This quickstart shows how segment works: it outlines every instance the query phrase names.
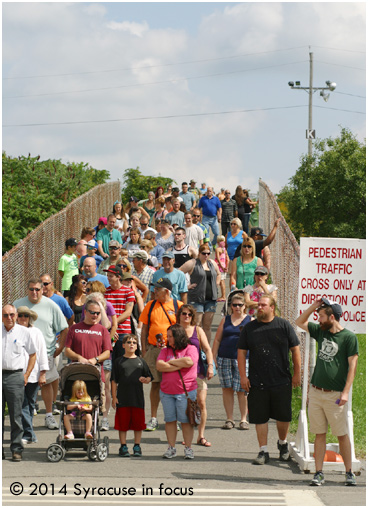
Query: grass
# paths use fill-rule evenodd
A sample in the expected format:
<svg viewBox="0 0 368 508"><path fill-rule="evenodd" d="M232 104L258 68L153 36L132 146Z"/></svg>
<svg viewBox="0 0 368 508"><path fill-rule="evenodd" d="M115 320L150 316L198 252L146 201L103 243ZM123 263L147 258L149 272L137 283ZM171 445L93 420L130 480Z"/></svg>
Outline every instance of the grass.
<svg viewBox="0 0 368 508"><path fill-rule="evenodd" d="M356 374L353 386L352 405L354 429L354 433L355 453L358 458L366 458L366 335L361 334L357 335L359 344L359 357ZM293 389L292 408L293 418L290 427L290 433L295 434L298 427L298 419L302 401L302 392L301 388ZM337 439L329 430L327 436L327 443L336 443ZM309 442L314 442L314 434L309 433Z"/></svg>

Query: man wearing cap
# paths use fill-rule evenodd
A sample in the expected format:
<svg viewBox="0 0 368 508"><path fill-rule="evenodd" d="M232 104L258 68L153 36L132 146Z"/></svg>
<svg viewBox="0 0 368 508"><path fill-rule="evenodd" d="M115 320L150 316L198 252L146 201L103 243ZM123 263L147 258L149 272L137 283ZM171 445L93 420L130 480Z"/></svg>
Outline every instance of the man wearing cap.
<svg viewBox="0 0 368 508"><path fill-rule="evenodd" d="M252 316L256 315L259 299L264 295L270 295L274 298L275 302L277 298L277 286L273 284L267 284L267 281L269 273L268 269L264 266L261 265L256 267L254 274L254 278L255 282L253 285L246 285L244 288L244 294L247 311L248 315Z"/></svg>
<svg viewBox="0 0 368 508"><path fill-rule="evenodd" d="M105 217L100 217L98 220L98 225L94 227L94 228L96 232L96 236L98 232L99 231L104 228L107 224L107 218Z"/></svg>
<svg viewBox="0 0 368 508"><path fill-rule="evenodd" d="M291 460L287 440L287 436L292 415L291 407L292 389L300 385L301 379L301 364L299 340L291 324L286 320L275 315L276 304L271 295L263 295L258 302L257 319L248 323L241 331L238 343L238 366L240 375L241 387L248 393L249 421L255 425L260 451L252 464L261 465L269 462L269 455L267 446L268 436L268 422L270 418L276 420L276 424L278 435L277 447L279 451L279 460L285 462ZM246 358L249 350L249 378L246 373ZM290 371L289 351L291 353L293 368L293 376Z"/></svg>
<svg viewBox="0 0 368 508"><path fill-rule="evenodd" d="M261 258L263 261L265 266L270 270L271 268L271 255L270 250L268 247L273 241L276 235L277 229L281 218L277 218L275 222L273 228L268 236L263 233L263 229L259 227L251 228L251 236L255 242L256 250L256 256Z"/></svg>
<svg viewBox="0 0 368 508"><path fill-rule="evenodd" d="M104 229L100 230L97 234L96 238L98 245L98 251L101 256L105 259L109 256L108 251L109 253L109 242L112 240L117 240L121 245L122 243L121 234L115 227L116 222L116 218L114 214L110 214L107 218L107 224Z"/></svg>
<svg viewBox="0 0 368 508"><path fill-rule="evenodd" d="M102 261L96 273L103 274L104 270L108 269L110 265L116 265L120 262L121 256L121 244L116 240L111 240L109 243L109 257Z"/></svg>
<svg viewBox="0 0 368 508"><path fill-rule="evenodd" d="M154 285L159 279L164 278L168 278L172 285L172 290L171 290L173 299L179 300L183 302L183 303L187 303L187 293L188 291L186 278L184 273L179 270L174 268L175 258L173 251L165 251L162 257L162 268L158 270L153 274L152 283L150 287L151 295L151 299L154 299Z"/></svg>
<svg viewBox="0 0 368 508"><path fill-rule="evenodd" d="M142 353L153 375L150 394L151 412L151 418L146 427L146 431L153 431L158 428L157 413L160 400L160 383L162 378L162 374L156 370L156 363L161 347L166 346L167 342L167 328L176 323L176 314L177 310L183 303L172 298L172 284L169 279L164 277L159 279L153 284L154 288L154 299L148 302L140 316L139 321L143 324L141 334ZM157 335L159 335L161 342L157 342Z"/></svg>
<svg viewBox="0 0 368 508"><path fill-rule="evenodd" d="M68 238L65 243L65 253L60 259L58 267L58 272L62 280L62 291L64 296L68 296L70 287L72 283L72 277L79 273L78 265L78 261L77 257L75 253L77 244L76 238Z"/></svg>
<svg viewBox="0 0 368 508"><path fill-rule="evenodd" d="M132 254L134 268L132 271L132 275L136 276L149 290L152 280L153 276L155 272L147 265L148 260L148 256L147 251L141 250L136 252ZM148 294L147 297L148 300Z"/></svg>
<svg viewBox="0 0 368 508"><path fill-rule="evenodd" d="M196 182L194 179L191 179L190 181L190 185L189 190L194 196L196 200L196 202L198 202L201 196L200 190L195 186Z"/></svg>
<svg viewBox="0 0 368 508"><path fill-rule="evenodd" d="M178 187L174 187L172 190L171 202L173 202L173 199L178 199L179 203L183 202L183 199L179 196L180 191Z"/></svg>
<svg viewBox="0 0 368 508"><path fill-rule="evenodd" d="M134 293L132 289L122 284L122 279L132 279L132 276L130 272L123 273L120 267L112 265L108 269L104 270L107 274L107 277L109 282L109 286L104 295L105 299L112 304L116 312L118 325L117 330L120 340L124 334L131 333L131 316L135 300Z"/></svg>
<svg viewBox="0 0 368 508"><path fill-rule="evenodd" d="M220 201L217 196L213 195L213 188L208 186L206 195L202 196L198 204L198 208L202 209L203 215L202 220L203 224L209 229L210 227L214 235L212 243L215 247L217 240L217 236L219 233L219 222L221 222L222 214L222 210Z"/></svg>
<svg viewBox="0 0 368 508"><path fill-rule="evenodd" d="M87 278L88 282L99 281L103 283L105 287L109 287L109 282L107 277L104 275L97 273L96 268L96 262L94 258L92 257L86 257L83 263L83 273Z"/></svg>
<svg viewBox="0 0 368 508"><path fill-rule="evenodd" d="M5 404L7 404L11 428L11 442L10 446L13 461L21 461L24 448L22 440L23 435L22 416L22 407L24 395L24 388L33 369L36 361L36 349L32 338L27 328L21 326L16 323L17 317L17 309L12 305L5 305L2 310L2 395L3 399L2 420L2 440L4 443L4 434ZM23 351L26 351L29 356L27 363ZM5 459L4 447L2 450L2 459Z"/></svg>
<svg viewBox="0 0 368 508"><path fill-rule="evenodd" d="M59 375L56 368L55 359L60 355L63 350L68 329L68 324L59 306L49 298L43 296L43 284L41 279L37 278L33 278L28 281L28 296L17 300L12 304L17 308L22 306L26 306L37 313L38 318L34 326L40 329L45 339L48 357L49 369L46 374L46 384L41 387L41 394L46 409L45 426L51 430L59 427L52 414L52 408L54 392L58 385Z"/></svg>
<svg viewBox="0 0 368 508"><path fill-rule="evenodd" d="M238 216L238 208L237 204L235 200L231 198L231 193L229 189L226 189L224 195L224 199L220 200L222 209L221 224L221 228L222 234L226 237L227 233L230 229L230 224L233 219Z"/></svg>
<svg viewBox="0 0 368 508"><path fill-rule="evenodd" d="M86 255L81 257L79 267L80 265L80 272L81 270L82 272L84 259L87 257L92 257L95 259L96 263L97 270L99 269L100 265L104 260L103 260L102 256L98 255L97 252L97 244L95 240L91 240L87 242L86 246L87 250L87 254Z"/></svg>
<svg viewBox="0 0 368 508"><path fill-rule="evenodd" d="M183 227L184 223L184 213L180 211L180 201L176 198L175 197L172 201L173 211L168 213L165 217L165 220L171 225L176 224L180 227Z"/></svg>
<svg viewBox="0 0 368 508"><path fill-rule="evenodd" d="M188 183L183 181L182 186L182 192L180 192L179 197L181 197L183 201L187 211L188 211L192 210L195 206L196 204L196 200L195 195L188 191Z"/></svg>
<svg viewBox="0 0 368 508"><path fill-rule="evenodd" d="M319 486L324 483L323 464L326 448L326 435L329 423L331 428L331 432L338 437L339 445L339 451L343 459L346 471L345 486L356 486L355 476L351 470L352 465L351 446L347 425L347 414L349 393L353 383L356 372L358 357L358 341L356 335L343 327L339 322L342 314L342 307L337 303L323 297L318 299L305 311L296 320L295 324L310 334L311 337L315 339L318 345L316 364L311 380L311 386L309 390L309 396L308 413L310 425L310 432L316 434L314 446L315 464L316 472L311 482L312 486ZM318 314L318 323L307 322L309 318L316 310Z"/></svg>

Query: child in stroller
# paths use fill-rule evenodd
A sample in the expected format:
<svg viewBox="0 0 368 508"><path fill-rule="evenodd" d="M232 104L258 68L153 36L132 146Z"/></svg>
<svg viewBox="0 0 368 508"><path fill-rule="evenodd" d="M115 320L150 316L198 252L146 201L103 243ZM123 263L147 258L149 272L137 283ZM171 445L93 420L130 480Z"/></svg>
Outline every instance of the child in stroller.
<svg viewBox="0 0 368 508"><path fill-rule="evenodd" d="M92 426L92 417L91 412L93 407L92 404L80 404L82 402L92 402L91 398L88 394L86 384L83 380L77 380L73 383L72 390L72 396L69 402L77 402L78 404L71 404L66 407L68 413L64 417L64 425L66 432L65 439L74 439L74 434L73 434L70 421L75 419L77 415L77 409L82 410L81 419L86 421L86 429L85 438L90 439L94 438L91 432Z"/></svg>

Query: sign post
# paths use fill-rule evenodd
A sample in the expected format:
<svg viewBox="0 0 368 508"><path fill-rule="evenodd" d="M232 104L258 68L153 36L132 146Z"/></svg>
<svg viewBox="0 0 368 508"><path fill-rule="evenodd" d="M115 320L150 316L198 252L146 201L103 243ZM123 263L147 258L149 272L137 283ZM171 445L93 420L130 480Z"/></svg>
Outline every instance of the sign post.
<svg viewBox="0 0 368 508"><path fill-rule="evenodd" d="M354 333L366 333L366 300L365 291L366 277L365 254L365 240L357 239L313 238L301 238L300 249L299 294L298 307L299 315L303 312L317 299L324 297L337 302L342 306L343 314L340 319L340 324ZM308 436L308 426L306 405L309 380L313 372L315 364L315 341L307 334L305 345L304 370L302 392L302 407L299 417L298 429L295 442L290 442L290 451L302 470L308 472L316 470L313 457L314 445L309 443ZM359 472L361 464L355 457L352 404L352 391L350 389L347 416L348 434L351 442L353 471ZM324 469L332 471L345 471L343 462L324 462ZM338 453L340 446L336 443L329 443L325 448ZM311 317L314 323L319 319L316 311ZM308 376L308 362L310 371Z"/></svg>

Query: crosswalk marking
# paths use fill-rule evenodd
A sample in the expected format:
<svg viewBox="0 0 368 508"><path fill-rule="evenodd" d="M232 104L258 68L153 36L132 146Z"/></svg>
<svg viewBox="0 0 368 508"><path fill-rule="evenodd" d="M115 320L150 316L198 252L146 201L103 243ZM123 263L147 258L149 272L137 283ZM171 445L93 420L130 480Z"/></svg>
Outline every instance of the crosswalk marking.
<svg viewBox="0 0 368 508"><path fill-rule="evenodd" d="M321 506L324 505L313 490L292 489L288 490L284 489L194 489L194 494L190 496L158 495L160 494L147 495L137 494L133 496L104 496L90 495L85 499L81 496L70 494L65 495L60 494L41 496L29 496L29 492L25 491L21 496L10 495L9 487L3 486L2 499L3 506L47 506L51 504L62 506L84 506L88 505L93 506L106 504L119 506L123 504L135 506L141 505L154 506L182 505L191 506L199 505L210 506Z"/></svg>

